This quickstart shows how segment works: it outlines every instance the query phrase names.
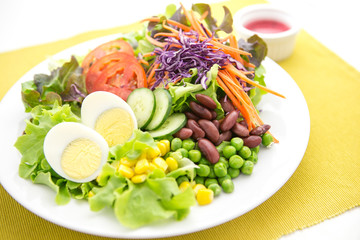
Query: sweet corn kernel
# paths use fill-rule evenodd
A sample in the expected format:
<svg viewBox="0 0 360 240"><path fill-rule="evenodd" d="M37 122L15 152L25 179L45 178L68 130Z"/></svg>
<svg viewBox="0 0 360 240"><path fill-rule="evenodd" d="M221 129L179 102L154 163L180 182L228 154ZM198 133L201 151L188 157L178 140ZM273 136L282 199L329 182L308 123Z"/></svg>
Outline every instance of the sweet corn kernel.
<svg viewBox="0 0 360 240"><path fill-rule="evenodd" d="M131 178L131 181L134 183L140 183L145 182L145 181L147 177L147 175L145 174L139 174L141 175L136 175Z"/></svg>
<svg viewBox="0 0 360 240"><path fill-rule="evenodd" d="M195 194L196 195L197 195L199 190L202 189L206 189L206 187L202 184L196 184L193 186L193 190Z"/></svg>
<svg viewBox="0 0 360 240"><path fill-rule="evenodd" d="M160 157L157 157L153 159L152 162L154 164L159 168L163 170L165 172L167 170L168 166L164 159Z"/></svg>
<svg viewBox="0 0 360 240"><path fill-rule="evenodd" d="M186 181L182 182L179 186L179 189L183 192L189 187L191 187L190 182Z"/></svg>
<svg viewBox="0 0 360 240"><path fill-rule="evenodd" d="M164 156L167 152L167 148L165 144L161 142L157 142L157 147L159 148L160 152L160 156Z"/></svg>
<svg viewBox="0 0 360 240"><path fill-rule="evenodd" d="M156 169L158 168L158 166L151 162L149 164L149 171L151 172Z"/></svg>
<svg viewBox="0 0 360 240"><path fill-rule="evenodd" d="M136 174L141 174L146 172L149 168L149 163L147 159L142 159L138 161L137 162L135 166L135 170L134 168Z"/></svg>
<svg viewBox="0 0 360 240"><path fill-rule="evenodd" d="M173 171L177 169L178 169L178 162L172 157L168 157L167 159L166 157L166 162L168 166L169 171Z"/></svg>
<svg viewBox="0 0 360 240"><path fill-rule="evenodd" d="M148 148L146 152L147 152L147 157L148 159L152 159L156 157L160 156L161 152L159 148L157 146L154 150L154 148Z"/></svg>
<svg viewBox="0 0 360 240"><path fill-rule="evenodd" d="M124 157L120 159L120 164L124 165L131 168L131 167L135 166L135 165L137 161L135 160L131 160L126 157Z"/></svg>
<svg viewBox="0 0 360 240"><path fill-rule="evenodd" d="M166 146L166 153L170 152L170 141L166 139L162 140L159 142L162 143Z"/></svg>
<svg viewBox="0 0 360 240"><path fill-rule="evenodd" d="M122 164L121 163L118 169L118 171L121 172L119 173L125 177L130 178L132 178L134 175L134 171L129 167L125 165Z"/></svg>
<svg viewBox="0 0 360 240"><path fill-rule="evenodd" d="M213 200L214 196L214 192L212 190L208 189L204 188L206 189L199 189L199 190L196 196L197 201L199 205L205 205L210 204Z"/></svg>
<svg viewBox="0 0 360 240"><path fill-rule="evenodd" d="M145 159L147 158L147 151L142 151L139 157L138 156L138 160Z"/></svg>

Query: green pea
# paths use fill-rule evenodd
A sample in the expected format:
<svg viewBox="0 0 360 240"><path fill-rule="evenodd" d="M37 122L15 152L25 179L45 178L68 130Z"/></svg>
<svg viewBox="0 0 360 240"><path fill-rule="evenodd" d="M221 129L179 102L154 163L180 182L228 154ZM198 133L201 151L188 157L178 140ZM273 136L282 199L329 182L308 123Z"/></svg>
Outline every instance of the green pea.
<svg viewBox="0 0 360 240"><path fill-rule="evenodd" d="M250 175L252 173L254 165L255 164L251 161L246 160L241 168L241 173L245 174L246 175Z"/></svg>
<svg viewBox="0 0 360 240"><path fill-rule="evenodd" d="M210 167L211 163L204 157L201 157L200 161L197 163L200 164L209 165Z"/></svg>
<svg viewBox="0 0 360 240"><path fill-rule="evenodd" d="M223 177L218 178L218 181L220 185L221 185L223 181L227 179L231 179L230 175L228 174Z"/></svg>
<svg viewBox="0 0 360 240"><path fill-rule="evenodd" d="M216 196L220 195L221 191L221 186L220 188L219 184L215 183L211 184L208 186L208 189L212 190L214 192L214 196Z"/></svg>
<svg viewBox="0 0 360 240"><path fill-rule="evenodd" d="M174 138L173 140L172 138L171 145L171 149L172 151L176 151L178 149L182 147L182 140L179 138Z"/></svg>
<svg viewBox="0 0 360 240"><path fill-rule="evenodd" d="M214 166L212 165L210 165L210 174L209 172L208 178L216 178L216 176L214 170Z"/></svg>
<svg viewBox="0 0 360 240"><path fill-rule="evenodd" d="M197 175L203 177L207 177L209 175L210 171L210 167L208 165L200 164L199 163L199 168L196 169L196 171Z"/></svg>
<svg viewBox="0 0 360 240"><path fill-rule="evenodd" d="M262 144L266 147L270 146L273 142L273 137L268 133L264 133L262 137Z"/></svg>
<svg viewBox="0 0 360 240"><path fill-rule="evenodd" d="M242 158L238 155L234 155L230 157L229 161L229 165L231 168L235 168L238 169L242 167L240 166L242 166L244 162L243 158Z"/></svg>
<svg viewBox="0 0 360 240"><path fill-rule="evenodd" d="M252 152L259 153L260 147L260 145L258 145L258 146L254 148L250 148Z"/></svg>
<svg viewBox="0 0 360 240"><path fill-rule="evenodd" d="M187 150L184 148L180 148L175 151L176 152L180 152L182 156L182 157L186 157L187 159L188 155L188 150Z"/></svg>
<svg viewBox="0 0 360 240"><path fill-rule="evenodd" d="M190 138L188 139L183 140L182 144L182 148L186 149L188 151L192 150L192 148L193 150L195 146L195 142L191 139Z"/></svg>
<svg viewBox="0 0 360 240"><path fill-rule="evenodd" d="M224 164L225 164L226 168L230 167L229 166L229 163L227 159L224 157L220 157L218 162L220 162Z"/></svg>
<svg viewBox="0 0 360 240"><path fill-rule="evenodd" d="M240 173L240 169L236 168L230 168L232 167L228 168L228 173L229 175L232 179L238 177Z"/></svg>
<svg viewBox="0 0 360 240"><path fill-rule="evenodd" d="M222 154L223 156L223 149L227 146L231 145L232 144L228 141L223 141L222 143L217 146L216 147L216 148L221 156Z"/></svg>
<svg viewBox="0 0 360 240"><path fill-rule="evenodd" d="M214 167L214 171L216 176L219 177L224 177L227 173L227 169L225 165L226 164L224 164L220 162L219 162L215 164Z"/></svg>
<svg viewBox="0 0 360 240"><path fill-rule="evenodd" d="M196 183L196 184L200 184L204 185L205 183L205 178L204 177L196 176L194 179Z"/></svg>
<svg viewBox="0 0 360 240"><path fill-rule="evenodd" d="M188 153L188 155L191 161L193 161L195 163L199 162L201 158L201 152L198 150L190 150Z"/></svg>
<svg viewBox="0 0 360 240"><path fill-rule="evenodd" d="M203 184L207 187L210 185L215 183L216 185L218 182L216 178L208 178L205 180L205 184Z"/></svg>
<svg viewBox="0 0 360 240"><path fill-rule="evenodd" d="M251 161L255 164L256 164L258 160L258 156L257 153L253 151L251 154L251 155L247 160Z"/></svg>
<svg viewBox="0 0 360 240"><path fill-rule="evenodd" d="M237 154L236 153L236 148L233 146L232 145L224 147L223 152L224 157L228 159L233 155Z"/></svg>
<svg viewBox="0 0 360 240"><path fill-rule="evenodd" d="M244 140L238 137L234 137L236 138L232 138L231 141L231 145L235 147L236 151L238 151L242 148L244 143L243 141Z"/></svg>
<svg viewBox="0 0 360 240"><path fill-rule="evenodd" d="M244 146L240 149L239 154L243 159L246 159L250 157L251 153L251 151L249 147L245 146Z"/></svg>
<svg viewBox="0 0 360 240"><path fill-rule="evenodd" d="M223 181L221 185L222 188L225 193L229 193L233 192L234 188L234 185L232 180L231 179L227 179Z"/></svg>
<svg viewBox="0 0 360 240"><path fill-rule="evenodd" d="M189 182L189 179L185 176L181 176L176 179L178 185L182 184L180 183L187 181L185 182Z"/></svg>

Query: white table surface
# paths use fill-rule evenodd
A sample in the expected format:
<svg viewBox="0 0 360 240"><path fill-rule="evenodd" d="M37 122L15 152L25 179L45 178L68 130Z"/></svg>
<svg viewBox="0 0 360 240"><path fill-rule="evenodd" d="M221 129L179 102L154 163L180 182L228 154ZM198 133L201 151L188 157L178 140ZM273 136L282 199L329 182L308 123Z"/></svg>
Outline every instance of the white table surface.
<svg viewBox="0 0 360 240"><path fill-rule="evenodd" d="M163 12L166 4L171 2L179 3L173 0L169 1L154 0L150 1L138 1L104 0L100 1L86 0L64 0L60 1L38 0L29 1L23 0L0 0L0 52L4 52L39 44L67 38L83 32L114 27L127 23L135 22L146 16ZM280 5L297 17L302 27L327 47L338 55L360 72L360 49L358 45L360 41L360 35L359 26L360 22L359 3L355 0L344 0L340 1L328 0L269 0L269 2ZM337 239L360 240L360 208L358 207L338 216L311 227L304 229L282 237L281 240L322 239L333 240ZM191 1L183 0L184 5L189 6ZM207 0L202 2L216 2L216 0Z"/></svg>

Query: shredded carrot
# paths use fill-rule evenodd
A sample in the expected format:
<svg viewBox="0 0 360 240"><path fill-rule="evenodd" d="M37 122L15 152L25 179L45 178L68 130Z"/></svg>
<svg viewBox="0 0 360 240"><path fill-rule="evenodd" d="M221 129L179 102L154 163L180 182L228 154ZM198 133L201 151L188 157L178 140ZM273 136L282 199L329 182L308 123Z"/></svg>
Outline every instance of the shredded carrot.
<svg viewBox="0 0 360 240"><path fill-rule="evenodd" d="M165 20L171 25L172 25L181 29L185 31L190 31L191 29L191 28L187 26L170 19ZM153 22L160 22L160 18L154 17L153 18L149 18L141 20L140 22L148 21Z"/></svg>
<svg viewBox="0 0 360 240"><path fill-rule="evenodd" d="M160 67L160 63L155 63L153 64L151 69L149 69L150 72L147 79L148 84L150 85L150 82L151 84L153 78L155 74L155 70L158 69L159 65Z"/></svg>
<svg viewBox="0 0 360 240"><path fill-rule="evenodd" d="M145 34L146 39L152 44L156 46L163 47L165 47L166 43L163 43L156 40L149 36L150 35Z"/></svg>
<svg viewBox="0 0 360 240"><path fill-rule="evenodd" d="M246 82L263 90L273 94L280 97L285 98L283 95L272 90L257 83L253 81L246 77L246 75L244 74L233 66L234 65L229 64L224 67L230 72L232 72L232 73Z"/></svg>
<svg viewBox="0 0 360 240"><path fill-rule="evenodd" d="M140 59L137 61L140 61L138 62L147 66L149 66L149 65L148 61L145 61L144 59Z"/></svg>
<svg viewBox="0 0 360 240"><path fill-rule="evenodd" d="M157 41L155 38L160 36L165 37L180 39L180 33L178 29L188 33L185 35L190 38L197 39L201 41L207 41L211 44L208 48L221 51L227 54L247 68L253 68L249 70L239 70L231 63L228 64L219 69L216 80L220 86L232 102L234 106L238 109L246 122L249 130L261 125L264 124L259 115L247 92L245 92L244 88L248 84L252 85L277 96L285 98L283 95L265 87L250 79L246 75L255 73L251 70L255 68L255 65L249 62L250 53L239 48L238 43L234 34L230 34L223 38L215 38L207 27L202 23L208 15L208 11L204 12L199 19L192 10L187 10L181 2L180 4L184 15L190 27L170 19L163 22L163 28L170 32L160 32L155 34L153 38L147 35L145 36L154 46L164 47L167 43ZM148 86L152 86L156 83L155 72L159 67L161 63L154 63L148 71L147 82ZM142 20L144 21L160 22L160 18L154 17ZM143 57L149 57L153 55L152 53L143 54ZM181 76L173 82L176 83L182 80ZM274 142L279 142L273 135ZM192 34L188 32L195 31L196 33ZM164 80L167 78L168 73L166 73ZM182 46L174 44L181 48Z"/></svg>
<svg viewBox="0 0 360 240"><path fill-rule="evenodd" d="M150 57L155 55L155 53L151 52L147 53L146 53L142 55L143 58Z"/></svg>
<svg viewBox="0 0 360 240"><path fill-rule="evenodd" d="M208 16L208 11L205 11L201 16L199 20L202 21Z"/></svg>

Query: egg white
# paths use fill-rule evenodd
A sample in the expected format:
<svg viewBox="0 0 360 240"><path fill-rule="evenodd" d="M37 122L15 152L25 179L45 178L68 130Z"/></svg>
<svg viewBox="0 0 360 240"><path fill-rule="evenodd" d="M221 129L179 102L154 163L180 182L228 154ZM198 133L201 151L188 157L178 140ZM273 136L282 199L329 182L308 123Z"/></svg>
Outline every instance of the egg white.
<svg viewBox="0 0 360 240"><path fill-rule="evenodd" d="M47 134L45 138L43 148L45 157L48 162L54 171L66 179L76 182L82 183L91 181L95 179L99 174L101 170L103 165L107 162L109 152L109 148L107 143L103 137L98 133L94 130L80 123L70 122L63 122L53 127ZM95 172L88 177L81 179L75 179L67 175L61 166L61 161L62 155L67 145L78 138L83 138L88 139L96 143L100 147L101 151L101 162L99 166Z"/></svg>
<svg viewBox="0 0 360 240"><path fill-rule="evenodd" d="M107 110L114 108L120 108L125 110L129 113L133 120L134 129L137 129L137 121L134 113L131 108L123 99L116 95L112 93L104 91L96 91L86 96L82 103L81 112L81 119L84 125L94 128L98 117Z"/></svg>

